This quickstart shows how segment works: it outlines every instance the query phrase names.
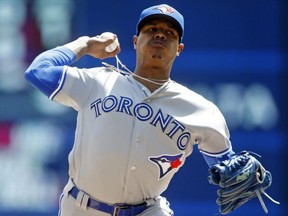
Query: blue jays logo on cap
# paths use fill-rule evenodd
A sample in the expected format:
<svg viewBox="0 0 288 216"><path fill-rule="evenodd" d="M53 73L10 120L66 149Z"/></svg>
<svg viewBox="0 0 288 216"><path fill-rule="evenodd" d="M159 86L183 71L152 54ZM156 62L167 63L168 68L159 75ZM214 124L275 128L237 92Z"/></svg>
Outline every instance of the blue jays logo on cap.
<svg viewBox="0 0 288 216"><path fill-rule="evenodd" d="M159 10L163 13L174 13L174 9L171 7L167 5L161 5L158 7L154 9L157 9Z"/></svg>
<svg viewBox="0 0 288 216"><path fill-rule="evenodd" d="M171 22L175 27L179 34L180 40L179 39L180 43L183 39L184 31L184 19L182 15L175 9L172 7L166 4L160 4L162 5L158 5L150 7L142 11L139 21L136 28L136 35L139 35L141 28L149 21L159 18L164 19Z"/></svg>
<svg viewBox="0 0 288 216"><path fill-rule="evenodd" d="M149 157L149 160L157 165L159 169L159 176L158 181L171 171L178 168L182 165L182 161L181 159L183 155L184 154L180 154L176 155L169 155L153 156Z"/></svg>

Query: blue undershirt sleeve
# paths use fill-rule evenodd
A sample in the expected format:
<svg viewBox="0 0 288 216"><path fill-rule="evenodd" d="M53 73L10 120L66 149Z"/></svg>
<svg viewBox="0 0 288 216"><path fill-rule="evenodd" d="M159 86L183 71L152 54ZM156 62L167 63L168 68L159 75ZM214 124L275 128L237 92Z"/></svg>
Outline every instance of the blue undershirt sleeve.
<svg viewBox="0 0 288 216"><path fill-rule="evenodd" d="M42 53L38 56L34 60L29 67L25 72L25 78L29 83L48 97L56 91L57 87L59 90L60 80L63 84L63 78L64 74L63 69L65 65L70 65L76 61L76 56L74 52L66 47L62 46L47 51Z"/></svg>
<svg viewBox="0 0 288 216"><path fill-rule="evenodd" d="M219 157L215 156L210 156L202 152L201 153L209 167L211 167L216 164L220 163L222 161L229 159L232 154L234 154L234 152L232 150L231 148L231 150L224 154Z"/></svg>

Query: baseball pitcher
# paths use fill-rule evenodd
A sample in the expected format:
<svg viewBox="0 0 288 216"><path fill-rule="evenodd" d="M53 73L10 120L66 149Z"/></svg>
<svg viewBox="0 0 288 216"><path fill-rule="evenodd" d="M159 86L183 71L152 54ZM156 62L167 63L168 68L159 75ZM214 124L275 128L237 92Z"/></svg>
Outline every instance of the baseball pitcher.
<svg viewBox="0 0 288 216"><path fill-rule="evenodd" d="M69 43L44 52L35 59L26 71L25 76L28 82L52 100L76 110L78 114L74 145L69 155L69 179L60 199L59 216L110 216L164 216L173 215L168 202L161 194L165 191L174 175L184 164L187 157L192 153L193 145L197 145L209 167L209 182L219 186L217 202L221 213L226 214L236 209L253 197L258 197L266 211L261 195L272 183L271 173L264 168L256 158L246 151L234 154L229 138L229 134L224 117L216 106L201 96L170 78L173 62L183 52L184 18L177 10L165 4L148 7L141 13L132 42L136 52L136 64L133 71L107 65L94 68L78 68L71 65L85 54L100 59L115 57L120 53L120 46L116 34L106 33L93 37L83 36Z"/></svg>

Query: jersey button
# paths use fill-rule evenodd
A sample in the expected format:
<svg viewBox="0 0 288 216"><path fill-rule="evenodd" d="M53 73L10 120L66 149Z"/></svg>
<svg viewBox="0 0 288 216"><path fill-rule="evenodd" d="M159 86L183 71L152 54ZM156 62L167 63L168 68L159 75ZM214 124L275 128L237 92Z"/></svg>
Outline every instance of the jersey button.
<svg viewBox="0 0 288 216"><path fill-rule="evenodd" d="M135 166L131 166L131 168L129 168L133 171L137 169L136 168Z"/></svg>
<svg viewBox="0 0 288 216"><path fill-rule="evenodd" d="M137 137L136 140L137 143L140 143L141 142L141 138L139 137Z"/></svg>
<svg viewBox="0 0 288 216"><path fill-rule="evenodd" d="M146 99L147 104L148 103L152 100L148 98L149 99Z"/></svg>

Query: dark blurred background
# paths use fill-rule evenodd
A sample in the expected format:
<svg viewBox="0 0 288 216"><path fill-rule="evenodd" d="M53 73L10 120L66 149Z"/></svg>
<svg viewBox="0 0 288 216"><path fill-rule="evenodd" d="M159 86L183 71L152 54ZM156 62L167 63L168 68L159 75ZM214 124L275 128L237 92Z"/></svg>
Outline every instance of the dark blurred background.
<svg viewBox="0 0 288 216"><path fill-rule="evenodd" d="M0 186L0 216L48 216L57 215L59 196L67 180L68 163L67 156L73 144L76 114L72 109L61 106L49 100L27 84L23 76L24 72L34 58L43 51L63 44L83 35L95 36L110 30L118 35L122 51L118 56L126 66L133 71L135 64L135 53L132 42L139 16L143 9L154 4L166 3L178 9L185 16L184 50L176 60L173 69L172 78L204 96L216 104L224 114L231 133L231 139L235 151L250 150L259 153L263 164L273 175L273 184L266 192L282 204L277 206L264 197L270 216L287 216L287 149L287 99L286 95L288 84L287 51L287 0L235 0L231 1L219 0L160 1L112 0L101 1L85 0L0 0ZM219 209L215 203L217 187L209 184L207 180L208 167L196 147L194 152L188 159L184 167L177 173L165 195L169 200L176 216L208 216L217 215ZM229 215L254 215L260 216L265 215L258 200L254 199ZM81 67L101 66L101 61L85 57L74 65ZM115 59L107 59L106 62L116 64Z"/></svg>

